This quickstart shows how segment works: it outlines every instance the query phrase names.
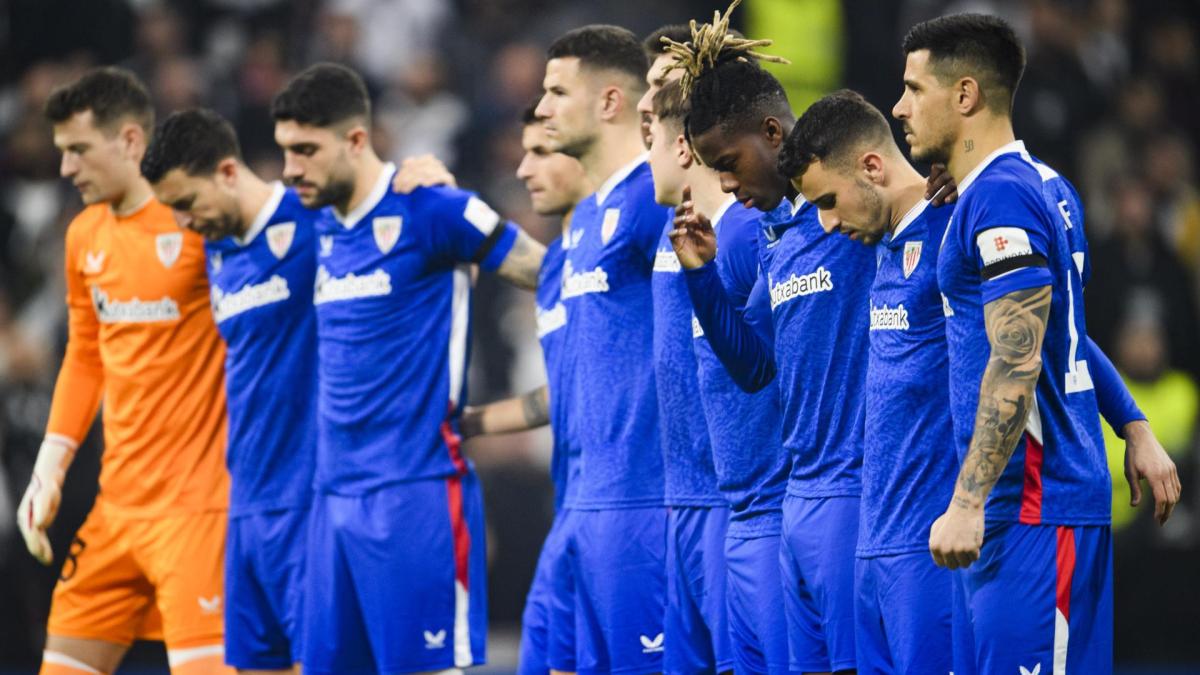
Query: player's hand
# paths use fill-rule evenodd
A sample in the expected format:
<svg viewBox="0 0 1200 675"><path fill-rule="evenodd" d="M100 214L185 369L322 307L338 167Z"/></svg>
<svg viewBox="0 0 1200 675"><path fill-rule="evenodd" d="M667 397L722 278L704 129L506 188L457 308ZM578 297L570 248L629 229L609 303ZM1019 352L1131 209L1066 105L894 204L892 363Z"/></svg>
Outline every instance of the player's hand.
<svg viewBox="0 0 1200 675"><path fill-rule="evenodd" d="M931 164L931 171L926 184L925 198L931 201L934 206L954 203L958 196L957 185L944 164Z"/></svg>
<svg viewBox="0 0 1200 675"><path fill-rule="evenodd" d="M1181 484L1175 464L1158 441L1147 421L1139 419L1124 426L1123 431L1126 442L1125 464L1124 471L1131 493L1130 505L1136 507L1142 502L1141 480L1147 481L1154 497L1156 521L1162 526L1168 519L1181 496Z"/></svg>
<svg viewBox="0 0 1200 675"><path fill-rule="evenodd" d="M681 204L675 209L674 228L669 234L674 249L682 267L686 269L696 269L710 262L716 256L716 237L710 221L705 215L695 211L691 195L690 186L684 186Z"/></svg>
<svg viewBox="0 0 1200 675"><path fill-rule="evenodd" d="M439 159L429 154L404 159L394 177L392 183L393 192L407 194L420 187L444 186L457 187L456 179L446 166Z"/></svg>
<svg viewBox="0 0 1200 675"><path fill-rule="evenodd" d="M964 506L952 501L946 512L935 521L931 527L929 543L931 553L936 564L950 569L967 568L979 558L983 540L984 522L984 512L982 507Z"/></svg>
<svg viewBox="0 0 1200 675"><path fill-rule="evenodd" d="M49 565L53 559L52 549L46 531L55 519L61 499L61 488L65 479L66 471L74 457L74 450L63 441L48 437L41 445L29 485L19 505L17 517L19 529L31 554L43 564Z"/></svg>

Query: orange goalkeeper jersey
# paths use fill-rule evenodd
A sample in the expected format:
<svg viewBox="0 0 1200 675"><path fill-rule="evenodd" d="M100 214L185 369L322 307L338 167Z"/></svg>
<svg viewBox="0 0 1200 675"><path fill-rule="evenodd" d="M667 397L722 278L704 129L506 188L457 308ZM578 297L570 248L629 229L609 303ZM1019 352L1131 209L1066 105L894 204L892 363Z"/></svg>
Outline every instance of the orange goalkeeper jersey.
<svg viewBox="0 0 1200 675"><path fill-rule="evenodd" d="M224 465L226 406L223 372L224 349L211 315L203 242L199 235L179 229L169 208L153 199L129 217L117 217L108 204L89 206L74 219L67 230L65 265L70 338L56 384L47 432L80 443L103 402L104 451L97 504L113 515L139 518L228 508L228 480Z"/></svg>

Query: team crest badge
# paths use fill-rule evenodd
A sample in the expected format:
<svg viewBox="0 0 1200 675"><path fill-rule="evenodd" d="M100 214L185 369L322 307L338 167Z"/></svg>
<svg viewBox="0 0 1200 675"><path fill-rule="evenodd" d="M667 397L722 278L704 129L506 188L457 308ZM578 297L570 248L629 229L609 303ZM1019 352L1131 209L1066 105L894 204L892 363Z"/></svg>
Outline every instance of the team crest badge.
<svg viewBox="0 0 1200 675"><path fill-rule="evenodd" d="M911 241L905 243L903 263L903 271L905 279L908 279L917 266L920 259L922 248L922 242L918 241Z"/></svg>
<svg viewBox="0 0 1200 675"><path fill-rule="evenodd" d="M165 267L170 268L178 259L182 251L183 237L183 232L177 232L175 233L161 234L156 236L156 252L160 261Z"/></svg>
<svg viewBox="0 0 1200 675"><path fill-rule="evenodd" d="M271 226L266 229L266 236L269 249L274 254L277 259L282 259L289 249L293 241L296 226L294 222L287 222Z"/></svg>
<svg viewBox="0 0 1200 675"><path fill-rule="evenodd" d="M373 220L373 234L378 247L382 253L386 254L390 252L397 242L401 233L402 225L402 217L398 216L388 216L386 217L378 217Z"/></svg>
<svg viewBox="0 0 1200 675"><path fill-rule="evenodd" d="M213 253L210 257L210 263L214 273L220 272L223 264L223 260L221 252L218 251Z"/></svg>
<svg viewBox="0 0 1200 675"><path fill-rule="evenodd" d="M601 236L602 242L605 246L611 240L617 228L620 217L620 209L611 208L605 210L604 216L601 228Z"/></svg>

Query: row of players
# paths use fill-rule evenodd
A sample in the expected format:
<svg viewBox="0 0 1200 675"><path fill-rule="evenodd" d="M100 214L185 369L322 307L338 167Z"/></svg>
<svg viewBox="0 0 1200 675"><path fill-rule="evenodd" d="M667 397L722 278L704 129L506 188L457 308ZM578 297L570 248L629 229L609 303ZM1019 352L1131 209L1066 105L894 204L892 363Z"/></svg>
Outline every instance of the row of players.
<svg viewBox="0 0 1200 675"><path fill-rule="evenodd" d="M482 520L477 482L459 450L459 435L554 424L555 474L561 505L527 605L522 671L948 672L954 617L955 673L1041 667L1106 673L1112 653L1107 474L1098 437L1094 375L1107 418L1128 437L1132 483L1148 475L1163 519L1178 496L1178 479L1110 365L1086 339L1079 302L1087 267L1078 200L1063 179L1013 144L1008 108L1024 59L1009 27L989 17L958 16L919 25L907 39L906 95L896 107L918 159L946 160L963 197L955 212L923 201L925 183L895 146L883 115L855 94L834 93L794 120L780 84L753 62L752 44L723 33L723 22L651 35L648 57L629 32L609 26L573 30L550 47L544 97L525 123L526 158L519 170L541 212L572 212L562 240L544 251L471 194L441 187L389 193L393 172L370 150L366 89L348 69L317 65L291 81L272 106L292 192L261 182L242 165L230 126L204 110L172 115L142 154L150 101L129 76L104 70L57 94L48 107L68 174L92 203L67 234L72 338L46 440L20 516L32 552L48 560L45 534L73 448L104 393L106 450L101 496L73 549L73 574L56 588L44 672L110 672L133 636L165 636L174 670L211 668L220 655L220 561L198 559L225 538L221 483L210 467L223 419L219 344L210 339L213 318L228 344L230 515L226 559L226 661L244 670L285 669L300 661L311 672L439 670L483 661ZM470 263L536 290L551 391L459 414L465 368ZM144 179L189 228L207 237L207 271L195 238L170 230ZM635 99L650 118L648 165ZM960 578L937 566L969 567Z"/></svg>

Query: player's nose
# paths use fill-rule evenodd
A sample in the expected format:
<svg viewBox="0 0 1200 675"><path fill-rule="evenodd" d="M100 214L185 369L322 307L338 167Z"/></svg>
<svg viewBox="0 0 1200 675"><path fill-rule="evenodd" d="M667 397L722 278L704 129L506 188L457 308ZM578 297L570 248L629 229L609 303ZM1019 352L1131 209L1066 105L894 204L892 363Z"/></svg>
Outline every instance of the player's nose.
<svg viewBox="0 0 1200 675"><path fill-rule="evenodd" d="M719 177L720 185L723 192L731 194L735 193L740 189L740 184L732 174L728 172L720 172Z"/></svg>
<svg viewBox="0 0 1200 675"><path fill-rule="evenodd" d="M539 119L545 119L550 117L553 111L549 101L549 96L544 95L539 101L534 112L535 116Z"/></svg>
<svg viewBox="0 0 1200 675"><path fill-rule="evenodd" d="M906 100L907 94L903 94L893 107L892 114L895 119L902 120L908 118Z"/></svg>
<svg viewBox="0 0 1200 675"><path fill-rule="evenodd" d="M828 211L818 211L818 218L825 232L832 233L839 230L841 222L834 212Z"/></svg>
<svg viewBox="0 0 1200 675"><path fill-rule="evenodd" d="M65 178L73 177L79 170L78 164L73 157L71 157L69 153L63 153L60 162L60 175Z"/></svg>

